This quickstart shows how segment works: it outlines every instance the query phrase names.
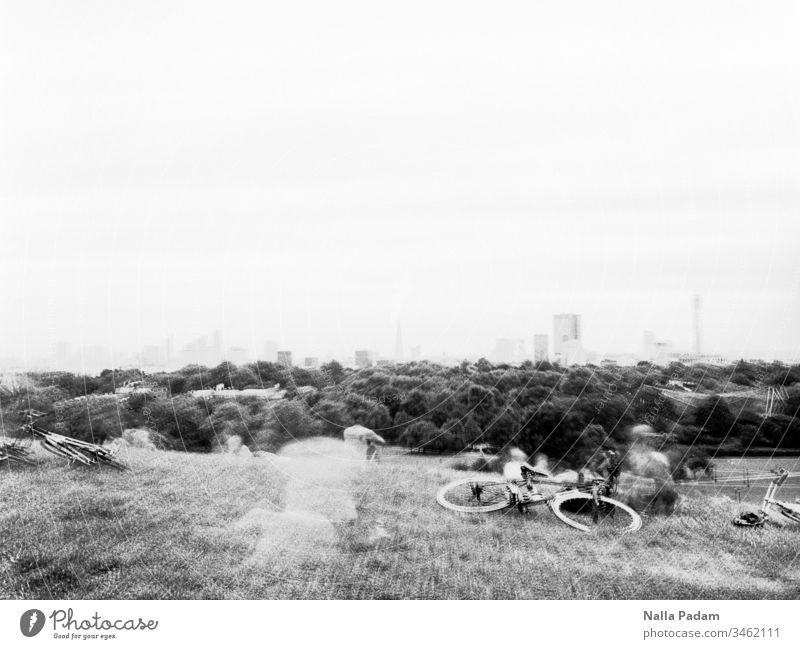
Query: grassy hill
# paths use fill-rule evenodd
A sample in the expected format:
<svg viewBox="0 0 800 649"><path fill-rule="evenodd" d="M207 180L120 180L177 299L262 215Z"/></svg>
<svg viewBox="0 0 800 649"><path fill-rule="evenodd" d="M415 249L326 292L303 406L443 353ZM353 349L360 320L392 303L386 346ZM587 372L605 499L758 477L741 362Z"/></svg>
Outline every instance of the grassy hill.
<svg viewBox="0 0 800 649"><path fill-rule="evenodd" d="M286 598L795 598L800 595L799 526L773 524L761 530L734 528L729 522L738 507L731 499L700 496L686 500L673 517L646 517L642 532L619 539L581 533L564 526L544 507L525 517L514 512L469 516L444 511L434 500L437 487L458 475L436 459L398 460L367 466L340 461L331 440L319 447L305 445L284 457L235 458L228 456L130 450L127 460L132 470L122 473L100 467L70 467L57 458L40 454L37 468L0 468L0 597L41 599Z"/></svg>

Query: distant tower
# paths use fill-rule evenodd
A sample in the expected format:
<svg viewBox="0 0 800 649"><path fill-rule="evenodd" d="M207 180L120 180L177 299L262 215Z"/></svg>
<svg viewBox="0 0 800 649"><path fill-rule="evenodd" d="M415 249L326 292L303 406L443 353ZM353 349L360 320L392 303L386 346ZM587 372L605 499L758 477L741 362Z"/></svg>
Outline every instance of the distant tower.
<svg viewBox="0 0 800 649"><path fill-rule="evenodd" d="M701 303L700 296L696 294L693 299L694 327L694 353L699 356L701 353L701 320L700 311Z"/></svg>
<svg viewBox="0 0 800 649"><path fill-rule="evenodd" d="M558 314L553 317L554 325L554 339L553 346L556 359L563 361L566 356L567 347L566 343L573 340L580 343L582 338L581 325L581 317L577 314Z"/></svg>
<svg viewBox="0 0 800 649"><path fill-rule="evenodd" d="M395 351L395 361L402 361L404 357L403 343L401 329L400 321L398 319L396 332Z"/></svg>
<svg viewBox="0 0 800 649"><path fill-rule="evenodd" d="M285 367L293 367L292 358L292 352L289 350L278 350L277 353L277 363Z"/></svg>

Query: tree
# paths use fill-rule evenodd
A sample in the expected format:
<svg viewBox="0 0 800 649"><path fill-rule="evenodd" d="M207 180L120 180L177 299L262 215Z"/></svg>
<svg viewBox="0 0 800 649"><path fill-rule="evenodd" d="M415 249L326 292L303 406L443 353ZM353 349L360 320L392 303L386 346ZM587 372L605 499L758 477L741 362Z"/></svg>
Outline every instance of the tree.
<svg viewBox="0 0 800 649"><path fill-rule="evenodd" d="M345 403L337 400L335 394L329 393L315 405L311 412L312 417L315 419L320 434L329 436L340 437L344 429L354 424L355 422Z"/></svg>
<svg viewBox="0 0 800 649"><path fill-rule="evenodd" d="M491 372L493 368L492 364L485 358L481 357L475 364L476 369L480 373L484 373Z"/></svg>
<svg viewBox="0 0 800 649"><path fill-rule="evenodd" d="M213 438L217 445L222 445L232 436L238 436L243 443L251 447L259 446L264 441L265 425L268 419L267 413L268 407L263 400L259 400L257 405L249 402L227 401L217 406L201 425L202 430L209 438Z"/></svg>
<svg viewBox="0 0 800 649"><path fill-rule="evenodd" d="M764 420L758 439L758 444L774 448L800 449L800 421L796 418L785 415L775 415Z"/></svg>
<svg viewBox="0 0 800 649"><path fill-rule="evenodd" d="M283 400L274 403L269 411L269 416L265 426L267 430L266 438L264 443L269 450L277 450L286 444L296 440L317 436L322 432L322 426L317 418L313 417L306 407L298 400Z"/></svg>
<svg viewBox="0 0 800 649"><path fill-rule="evenodd" d="M429 409L425 393L418 389L416 389L411 391L404 401L401 403L400 410L404 411L410 416L414 418L422 417L423 415L427 414Z"/></svg>
<svg viewBox="0 0 800 649"><path fill-rule="evenodd" d="M207 416L213 412L213 405L207 401L202 402L190 396L181 396L168 400L159 400L154 402L150 408L150 421L157 432L168 437L176 449L188 451L209 452L223 440L217 437L212 429L203 425Z"/></svg>
<svg viewBox="0 0 800 649"><path fill-rule="evenodd" d="M458 451L462 451L466 449L468 445L466 438L464 425L459 419L448 419L440 428L446 436L448 446L447 450Z"/></svg>
<svg viewBox="0 0 800 649"><path fill-rule="evenodd" d="M258 361L249 365L249 367L257 377L259 385L270 387L277 383L285 386L290 382L286 368L274 362L262 361Z"/></svg>
<svg viewBox="0 0 800 649"><path fill-rule="evenodd" d="M97 444L101 444L107 440L119 437L125 429L132 426L135 421L133 413L125 408L111 395L98 395L83 399L64 402L57 410L58 420L53 427L55 432L77 439Z"/></svg>
<svg viewBox="0 0 800 649"><path fill-rule="evenodd" d="M420 448L423 452L428 448L432 448L430 445L439 434L439 429L429 421L417 421L408 426L400 438L401 443L410 448Z"/></svg>
<svg viewBox="0 0 800 649"><path fill-rule="evenodd" d="M520 431L520 421L517 411L512 409L507 409L500 412L498 416L490 422L484 430L484 439L493 446L502 447L511 442L515 443Z"/></svg>
<svg viewBox="0 0 800 649"><path fill-rule="evenodd" d="M341 383L345 376L345 372L343 366L338 362L334 360L321 366L322 373L335 385Z"/></svg>
<svg viewBox="0 0 800 649"><path fill-rule="evenodd" d="M694 424L701 428L701 440L711 443L718 443L729 437L736 437L738 433L736 419L726 401L715 394L700 402L695 412L694 419Z"/></svg>
<svg viewBox="0 0 800 649"><path fill-rule="evenodd" d="M792 386L786 390L787 396L782 409L784 414L792 417L796 417L800 415L800 386Z"/></svg>

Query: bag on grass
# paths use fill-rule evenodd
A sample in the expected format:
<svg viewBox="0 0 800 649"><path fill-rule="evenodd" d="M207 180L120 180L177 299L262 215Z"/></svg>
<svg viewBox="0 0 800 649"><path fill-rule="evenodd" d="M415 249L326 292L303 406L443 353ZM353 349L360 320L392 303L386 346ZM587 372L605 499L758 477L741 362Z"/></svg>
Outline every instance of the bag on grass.
<svg viewBox="0 0 800 649"><path fill-rule="evenodd" d="M763 526L766 517L761 514L753 512L741 512L738 517L734 518L732 522L735 526L754 527L758 527Z"/></svg>

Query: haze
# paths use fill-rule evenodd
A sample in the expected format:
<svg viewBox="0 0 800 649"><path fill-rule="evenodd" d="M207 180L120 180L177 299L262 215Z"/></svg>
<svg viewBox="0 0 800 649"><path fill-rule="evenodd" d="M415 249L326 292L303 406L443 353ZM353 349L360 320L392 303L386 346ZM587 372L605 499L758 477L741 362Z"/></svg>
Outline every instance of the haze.
<svg viewBox="0 0 800 649"><path fill-rule="evenodd" d="M392 354L398 320L406 347L419 345L424 356L486 354L500 337L523 338L530 351L534 332L551 333L553 313L581 313L586 347L599 353L639 350L645 328L680 348L692 348L691 295L702 296L704 352L748 357L795 359L800 318L800 273L796 260L800 235L800 170L798 6L792 2L406 2L225 2L73 2L4 2L0 11L0 265L3 281L0 356L48 356L57 340L129 352L173 334L176 347L216 328L224 331L225 343L259 350L267 339L301 355L352 355L355 348Z"/></svg>

